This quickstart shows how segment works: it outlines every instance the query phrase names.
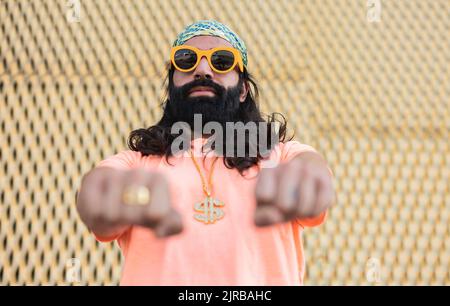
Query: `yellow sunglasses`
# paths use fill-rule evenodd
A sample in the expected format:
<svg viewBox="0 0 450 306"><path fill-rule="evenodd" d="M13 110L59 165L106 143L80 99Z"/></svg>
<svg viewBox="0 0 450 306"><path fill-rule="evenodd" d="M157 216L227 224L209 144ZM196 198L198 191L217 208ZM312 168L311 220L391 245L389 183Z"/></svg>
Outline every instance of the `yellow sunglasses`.
<svg viewBox="0 0 450 306"><path fill-rule="evenodd" d="M181 45L172 48L171 53L171 61L176 69L182 72L189 72L194 70L198 65L202 57L205 56L212 70L218 73L226 73L234 69L237 64L242 73L244 69L243 61L239 51L235 48L223 46L207 50L201 50L195 47L186 45Z"/></svg>

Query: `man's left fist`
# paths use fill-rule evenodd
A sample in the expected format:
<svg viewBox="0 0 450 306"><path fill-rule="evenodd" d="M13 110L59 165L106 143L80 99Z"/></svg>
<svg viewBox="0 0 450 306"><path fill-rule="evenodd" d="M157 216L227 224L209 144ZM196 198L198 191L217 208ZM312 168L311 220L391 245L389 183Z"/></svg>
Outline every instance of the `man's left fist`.
<svg viewBox="0 0 450 306"><path fill-rule="evenodd" d="M332 175L328 169L326 161L317 153L311 152L304 152L296 156L290 161L280 165L275 168L266 168L262 169L259 175L255 190L257 205L255 213L255 224L259 226L264 226L287 221L297 218L302 219L315 217L327 209L334 201L334 190L332 182Z"/></svg>

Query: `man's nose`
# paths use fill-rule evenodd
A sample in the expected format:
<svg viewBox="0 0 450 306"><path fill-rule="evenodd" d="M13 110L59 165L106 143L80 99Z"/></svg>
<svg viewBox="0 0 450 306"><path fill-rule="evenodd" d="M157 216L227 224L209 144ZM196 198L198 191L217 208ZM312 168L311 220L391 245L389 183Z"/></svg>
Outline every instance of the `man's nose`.
<svg viewBox="0 0 450 306"><path fill-rule="evenodd" d="M213 73L213 72L210 66L206 57L202 57L199 64L194 71L194 78L197 79L203 78L212 79Z"/></svg>

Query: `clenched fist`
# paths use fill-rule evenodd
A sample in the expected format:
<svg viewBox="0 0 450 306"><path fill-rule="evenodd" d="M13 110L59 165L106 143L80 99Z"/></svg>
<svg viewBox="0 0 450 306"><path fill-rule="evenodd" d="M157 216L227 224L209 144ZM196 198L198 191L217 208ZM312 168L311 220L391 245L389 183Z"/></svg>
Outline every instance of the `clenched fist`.
<svg viewBox="0 0 450 306"><path fill-rule="evenodd" d="M297 218L309 218L317 216L328 208L334 202L334 191L332 183L332 178L325 161L319 154L312 152L304 152L290 161L275 168L266 168L261 170L255 189L255 193L257 204L255 215L255 223L260 226L264 226L287 221Z"/></svg>
<svg viewBox="0 0 450 306"><path fill-rule="evenodd" d="M119 170L108 168L95 168L83 177L80 190L77 199L77 207L82 220L95 234L101 237L115 237L132 225L147 227L153 229L158 237L163 237L179 233L182 229L181 216L172 208L171 203L168 184L163 175L143 169ZM123 192L130 185L146 186L150 191L150 200L148 204L140 205L129 205L124 203L122 198Z"/></svg>

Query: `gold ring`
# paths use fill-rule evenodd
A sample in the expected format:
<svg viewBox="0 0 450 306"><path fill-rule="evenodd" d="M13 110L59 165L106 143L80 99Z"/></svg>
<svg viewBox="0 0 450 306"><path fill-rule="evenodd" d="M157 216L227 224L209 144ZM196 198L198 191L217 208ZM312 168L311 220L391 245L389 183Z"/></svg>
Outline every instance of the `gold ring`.
<svg viewBox="0 0 450 306"><path fill-rule="evenodd" d="M150 192L149 188L143 185L130 185L125 188L123 192L122 197L124 204L129 205L145 205L149 204L150 200Z"/></svg>

